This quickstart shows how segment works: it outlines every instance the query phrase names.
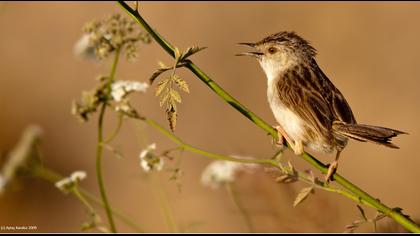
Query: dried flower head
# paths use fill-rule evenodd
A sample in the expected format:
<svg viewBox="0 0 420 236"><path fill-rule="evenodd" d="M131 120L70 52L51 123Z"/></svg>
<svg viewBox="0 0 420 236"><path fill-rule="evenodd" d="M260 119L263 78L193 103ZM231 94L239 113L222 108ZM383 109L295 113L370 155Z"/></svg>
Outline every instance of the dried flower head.
<svg viewBox="0 0 420 236"><path fill-rule="evenodd" d="M94 20L86 24L83 28L84 33L74 47L74 54L86 57L92 57L94 54L99 60L106 58L111 54L117 50L124 50L128 60L133 60L136 56L138 42L142 42L146 44L150 43L151 41L149 34L139 30L139 28L135 26L135 22L118 14L115 14L102 20Z"/></svg>
<svg viewBox="0 0 420 236"><path fill-rule="evenodd" d="M106 93L107 95L106 89L106 85L105 83L101 83L98 87L92 90L88 91L83 91L82 93L80 102L73 101L72 108L72 114L80 118L81 121L88 121L90 115L95 112L102 101L106 100Z"/></svg>
<svg viewBox="0 0 420 236"><path fill-rule="evenodd" d="M75 171L68 177L56 182L55 185L57 188L66 193L71 191L81 180L85 179L87 175L85 171Z"/></svg>
<svg viewBox="0 0 420 236"><path fill-rule="evenodd" d="M156 144L154 143L148 146L143 150L141 151L139 156L140 160L140 166L142 167L144 171L148 172L153 170L157 171L161 171L163 168L164 162L162 158L158 156L154 155L153 151L156 150Z"/></svg>

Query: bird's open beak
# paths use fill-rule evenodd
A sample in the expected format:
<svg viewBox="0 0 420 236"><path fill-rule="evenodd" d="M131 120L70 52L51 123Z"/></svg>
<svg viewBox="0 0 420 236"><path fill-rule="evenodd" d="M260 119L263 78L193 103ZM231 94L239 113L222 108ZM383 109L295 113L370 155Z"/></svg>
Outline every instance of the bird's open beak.
<svg viewBox="0 0 420 236"><path fill-rule="evenodd" d="M237 56L249 56L257 58L260 58L263 54L263 53L258 51L254 51L252 52L247 52L236 54L234 55ZM238 43L238 45L244 45L255 49L256 48L256 44L254 43Z"/></svg>

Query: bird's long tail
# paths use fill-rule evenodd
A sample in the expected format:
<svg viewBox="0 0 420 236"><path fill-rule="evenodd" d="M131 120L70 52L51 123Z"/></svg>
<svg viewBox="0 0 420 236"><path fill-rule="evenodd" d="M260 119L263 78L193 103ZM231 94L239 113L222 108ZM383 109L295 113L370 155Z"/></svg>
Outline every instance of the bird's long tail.
<svg viewBox="0 0 420 236"><path fill-rule="evenodd" d="M392 143L391 144L391 139L396 136L402 134L408 134L401 131L383 127L369 125L359 124L350 124L342 122L333 122L333 129L335 133L340 134L353 139L363 142L370 142L378 144L384 145L391 148L400 148Z"/></svg>

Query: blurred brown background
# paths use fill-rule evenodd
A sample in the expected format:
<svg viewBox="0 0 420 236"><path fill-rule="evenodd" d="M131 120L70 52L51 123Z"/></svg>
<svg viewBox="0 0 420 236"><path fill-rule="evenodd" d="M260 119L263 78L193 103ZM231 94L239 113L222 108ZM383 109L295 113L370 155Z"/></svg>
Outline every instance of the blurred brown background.
<svg viewBox="0 0 420 236"><path fill-rule="evenodd" d="M401 136L395 141L402 149L396 150L370 144L350 142L341 158L339 172L360 187L390 206L403 208L405 213L416 219L420 218L419 158L417 146L420 139L418 119L420 112L419 86L420 20L420 4L415 2L338 3L278 2L146 2L139 5L144 18L170 42L182 49L193 45L208 46L206 50L193 57L193 61L242 103L268 122L275 123L266 99L266 79L257 62L250 59L234 57L243 49L234 45L239 42L256 41L269 34L284 30L293 30L310 41L319 53L316 59L325 72L346 97L360 123L375 124L407 131L411 135ZM94 76L108 73L110 62L98 63L75 58L72 52L73 45L81 35L81 28L88 20L102 18L112 13L125 13L113 2L1 2L0 7L0 109L0 151L12 149L27 124L40 124L46 133L42 142L45 165L67 175L76 170L87 170L88 177L83 186L97 193L95 173L96 117L86 124L82 124L70 114L71 101L79 97L82 90L90 89L95 85ZM256 230L262 232L343 232L344 226L359 218L355 203L341 196L319 191L296 208L292 208L294 198L303 184L282 185L274 183L273 179L261 170L256 173L241 175L235 186L242 202L251 216ZM275 150L268 136L212 92L184 68L180 73L188 80L191 92L179 107L180 113L176 134L192 145L221 154L234 154L264 158L271 156ZM113 144L125 154L120 160L107 152L104 161L107 192L112 205L124 212L149 232L169 232L156 192L157 182L145 177L139 166L137 153L149 143L156 142L159 152L175 145L150 127L134 122L127 122ZM246 228L237 209L224 189L213 190L200 185L200 173L211 160L186 152L181 166L185 173L181 179L182 191L178 191L175 183L167 180L171 174L167 171L159 175L178 225L191 231L202 232L245 232ZM39 232L78 232L81 224L87 217L81 204L72 196L62 194L49 183L39 180L30 180L0 196L0 225L11 226L37 225ZM116 73L122 79L146 81L156 67L158 59L170 64L172 60L156 43L140 48L139 59L134 63L123 62ZM165 115L152 91L136 97L136 105L143 113L167 126ZM288 151L286 155L300 169L312 168ZM118 229L126 233L132 230L117 220ZM115 120L112 115L107 121L107 130L115 126ZM332 157L315 154L324 162L331 161ZM369 224L360 231L370 231L374 228ZM368 210L368 215L374 217L374 211Z"/></svg>

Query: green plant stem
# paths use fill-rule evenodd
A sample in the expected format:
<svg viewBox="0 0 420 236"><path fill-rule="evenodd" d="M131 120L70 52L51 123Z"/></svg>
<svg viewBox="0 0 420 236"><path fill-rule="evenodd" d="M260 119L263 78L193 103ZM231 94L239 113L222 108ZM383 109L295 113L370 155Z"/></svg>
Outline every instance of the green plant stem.
<svg viewBox="0 0 420 236"><path fill-rule="evenodd" d="M278 139L277 131L267 123L249 110L230 95L192 62L188 60L186 67L189 69L201 80L223 99L259 127L269 134L275 139ZM337 173L333 175L335 182L339 184L357 196L360 200L360 202L364 201L374 208L380 211L394 219L398 223L411 232L420 232L420 227L414 222L407 217L385 205L375 198L371 196L349 181ZM134 10L123 1L118 1L119 5L137 22L145 29L166 52L172 56L175 57L174 47L150 27L146 21L142 18L138 11ZM307 162L325 174L327 174L328 166L324 164L306 152L301 157Z"/></svg>
<svg viewBox="0 0 420 236"><path fill-rule="evenodd" d="M178 145L178 147L172 150L177 150L177 149L189 151L212 159L219 160L231 161L240 163L257 164L268 165L279 169L288 173L292 173L292 170L273 159L246 159L236 158L219 154L209 152L195 147L185 142L171 132L155 121L144 117L140 118L140 120L145 122L159 131L170 139ZM346 197L358 203L360 203L374 207L370 203L349 192L345 190L334 188L329 185L322 185L318 184L313 187L325 190L331 192L337 193ZM300 171L298 178L302 181L311 185L314 185L309 178L302 173ZM274 156L274 157L278 155L278 151Z"/></svg>
<svg viewBox="0 0 420 236"><path fill-rule="evenodd" d="M49 182L54 183L64 178L66 178L65 177L52 170L45 167L39 166L37 166L31 170L34 176ZM124 223L136 231L141 233L145 231L139 226L122 213L117 210L111 208L111 210L116 217L117 217ZM85 189L79 186L78 185L78 190L80 194L81 195L86 199L91 202L103 208L105 207L102 201L99 199L94 195Z"/></svg>
<svg viewBox="0 0 420 236"><path fill-rule="evenodd" d="M243 218L249 232L254 233L255 231L253 226L252 221L249 215L244 207L240 201L234 189L234 187L232 183L225 183L226 189L233 202L238 209Z"/></svg>
<svg viewBox="0 0 420 236"><path fill-rule="evenodd" d="M102 169L102 161L104 141L103 140L103 125L104 117L107 105L105 100L101 106L98 121L98 140L96 154L96 167L97 179L101 197L104 204L106 213L109 222L111 233L116 233L117 232L115 224L113 218L110 205L106 193L105 186L103 178ZM115 55L110 74L108 84L107 82L109 88L114 80L115 75L117 66L119 61L120 49L116 49Z"/></svg>

